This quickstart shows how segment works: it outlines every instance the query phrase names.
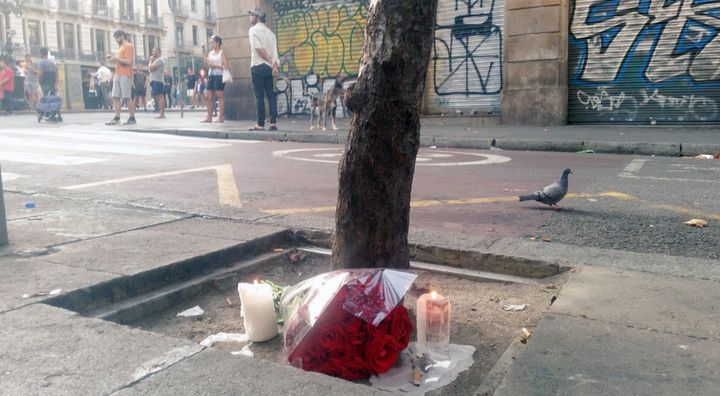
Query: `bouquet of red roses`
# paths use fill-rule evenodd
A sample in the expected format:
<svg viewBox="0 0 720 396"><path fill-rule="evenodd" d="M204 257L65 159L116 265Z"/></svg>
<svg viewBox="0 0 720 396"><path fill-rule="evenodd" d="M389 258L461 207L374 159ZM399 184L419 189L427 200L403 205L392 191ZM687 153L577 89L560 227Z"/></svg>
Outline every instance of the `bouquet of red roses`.
<svg viewBox="0 0 720 396"><path fill-rule="evenodd" d="M413 325L405 308L402 304L402 299L417 275L412 273L385 269L350 269L322 274L294 286L283 294L281 311L285 319L284 342L289 362L307 371L314 371L350 380L357 380L388 371L396 362L402 350L408 346L413 329Z"/></svg>

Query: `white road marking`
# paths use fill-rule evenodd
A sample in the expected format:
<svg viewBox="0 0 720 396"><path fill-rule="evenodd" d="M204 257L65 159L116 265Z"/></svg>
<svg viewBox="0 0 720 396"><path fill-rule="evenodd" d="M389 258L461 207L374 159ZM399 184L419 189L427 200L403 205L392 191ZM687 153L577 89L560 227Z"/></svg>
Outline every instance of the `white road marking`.
<svg viewBox="0 0 720 396"><path fill-rule="evenodd" d="M625 167L624 172L636 172L640 170L644 165L647 160L645 159L635 159L633 160L632 160L630 164L629 164Z"/></svg>
<svg viewBox="0 0 720 396"><path fill-rule="evenodd" d="M1 135L30 136L34 136L79 139L84 141L97 142L129 143L134 144L138 143L162 146L205 149L227 147L239 142L244 143L260 143L260 141L223 141L219 142L215 139L211 139L170 135L163 135L144 133L121 132L115 131L104 131L100 133L95 129L85 132L77 132L80 129L75 129L76 132L63 131L62 130L46 131L33 130L29 131L11 130L4 130L0 131Z"/></svg>
<svg viewBox="0 0 720 396"><path fill-rule="evenodd" d="M16 162L50 165L79 165L106 161L106 159L87 157L60 155L55 155L36 153L0 151L0 160Z"/></svg>
<svg viewBox="0 0 720 396"><path fill-rule="evenodd" d="M707 167L691 166L680 164L671 164L670 166L676 167L680 167L683 170L698 170L703 171L720 172L720 167Z"/></svg>
<svg viewBox="0 0 720 396"><path fill-rule="evenodd" d="M20 178L27 177L26 175L22 175L13 173L6 172L2 172L1 176L3 182L6 182L18 179Z"/></svg>
<svg viewBox="0 0 720 396"><path fill-rule="evenodd" d="M124 146L113 144L92 144L77 142L63 142L35 139L29 139L20 137L16 138L0 137L0 145L6 147L10 146L38 148L57 149L72 151L101 152L107 153L141 155L150 155L165 154L174 152L170 150L158 149L150 149L132 146Z"/></svg>
<svg viewBox="0 0 720 396"><path fill-rule="evenodd" d="M416 162L416 166L456 166L485 165L501 163L512 161L509 157L491 154L472 153L468 152L442 151L434 151L431 153L419 153ZM317 148L315 149L296 149L275 151L271 154L275 157L281 157L299 161L316 162L335 164L339 163L337 159L319 159L330 157L337 158L341 155L331 154L311 154L312 158L296 156L297 153L310 153L320 151L337 151L343 149L331 148ZM434 160L441 158L447 158L457 156L481 157L485 159L474 161L438 162Z"/></svg>
<svg viewBox="0 0 720 396"><path fill-rule="evenodd" d="M136 176L112 179L101 181L70 186L64 187L62 189L71 190L81 189L105 185L122 183L132 181L148 179L160 177L170 176L188 173L198 172L210 170L216 170L217 167L213 166L199 168L175 171L163 172L151 174Z"/></svg>
<svg viewBox="0 0 720 396"><path fill-rule="evenodd" d="M243 206L238 189L235 181L233 169L229 163L228 165L212 166L190 169L157 173L144 175L113 179L64 187L65 190L75 190L112 184L116 184L134 181L191 173L206 171L215 171L217 175L218 191L218 199L220 204L239 208Z"/></svg>
<svg viewBox="0 0 720 396"><path fill-rule="evenodd" d="M654 177L650 176L637 176L630 173L620 173L618 177L637 179L643 179L661 181L672 181L687 182L710 183L720 183L720 180L693 179L681 178Z"/></svg>

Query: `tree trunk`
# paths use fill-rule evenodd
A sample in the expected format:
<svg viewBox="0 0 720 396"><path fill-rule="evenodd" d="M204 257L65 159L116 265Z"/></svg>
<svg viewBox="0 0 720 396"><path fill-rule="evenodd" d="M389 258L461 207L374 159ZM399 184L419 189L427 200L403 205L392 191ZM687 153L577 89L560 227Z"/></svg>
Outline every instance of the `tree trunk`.
<svg viewBox="0 0 720 396"><path fill-rule="evenodd" d="M378 0L370 2L362 60L357 82L345 95L346 104L353 114L346 148L340 164L339 191L332 259L333 268L387 267L392 268L409 268L408 236L411 190L419 141L421 103L432 45L437 0Z"/></svg>

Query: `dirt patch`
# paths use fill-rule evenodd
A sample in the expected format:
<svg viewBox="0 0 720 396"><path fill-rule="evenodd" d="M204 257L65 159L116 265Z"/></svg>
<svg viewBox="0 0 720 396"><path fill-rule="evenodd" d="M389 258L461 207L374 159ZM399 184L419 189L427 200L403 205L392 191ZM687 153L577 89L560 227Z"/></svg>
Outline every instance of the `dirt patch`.
<svg viewBox="0 0 720 396"><path fill-rule="evenodd" d="M414 322L416 300L424 290L435 290L449 297L452 305L451 343L471 345L476 348L473 367L461 374L455 382L443 388L437 394L447 395L464 394L478 387L501 355L514 339L522 335L522 329L527 328L531 333L567 279L567 275L563 274L547 279L536 285L526 285L511 283L479 282L456 277L424 272L419 276L404 302ZM243 321L240 315L240 300L235 287L221 287L219 283L215 289L179 303L176 307L131 325L147 330L200 342L208 336L221 332L244 333ZM329 258L323 256L309 255L298 264L292 264L285 260L280 260L244 277L242 281L251 282L255 279L268 279L282 286L292 285L300 281L330 270ZM251 344L249 348L257 358L282 363L286 363L281 336L267 342ZM205 312L202 316L192 318L176 317L177 313L198 304ZM236 343L218 343L214 347L228 351L239 351L244 345ZM511 304L527 304L527 309L517 312L505 311L505 307Z"/></svg>

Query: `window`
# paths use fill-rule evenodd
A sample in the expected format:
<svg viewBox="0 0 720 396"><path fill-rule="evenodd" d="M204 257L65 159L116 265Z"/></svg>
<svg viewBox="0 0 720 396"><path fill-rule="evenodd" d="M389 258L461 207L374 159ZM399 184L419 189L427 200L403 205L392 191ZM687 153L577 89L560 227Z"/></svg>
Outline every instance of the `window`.
<svg viewBox="0 0 720 396"><path fill-rule="evenodd" d="M176 44L178 48L183 48L183 44L184 40L183 39L183 25L181 24L176 24Z"/></svg>
<svg viewBox="0 0 720 396"><path fill-rule="evenodd" d="M94 47L95 51L100 57L101 60L108 53L107 40L106 42L107 32L99 29L96 29L94 33Z"/></svg>
<svg viewBox="0 0 720 396"><path fill-rule="evenodd" d="M192 26L192 35L193 45L196 46L198 45L198 27L196 26Z"/></svg>
<svg viewBox="0 0 720 396"><path fill-rule="evenodd" d="M31 47L35 46L42 47L41 28L40 22L36 20L28 20L27 25L28 43Z"/></svg>
<svg viewBox="0 0 720 396"><path fill-rule="evenodd" d="M213 30L211 29L206 29L206 41L209 41L210 37L213 36Z"/></svg>
<svg viewBox="0 0 720 396"><path fill-rule="evenodd" d="M107 2L107 0L93 0L93 13L97 15L106 16L110 16L110 11Z"/></svg>
<svg viewBox="0 0 720 396"><path fill-rule="evenodd" d="M145 0L146 16L151 17L157 18L158 14L157 0Z"/></svg>
<svg viewBox="0 0 720 396"><path fill-rule="evenodd" d="M148 57L153 48L158 47L159 47L159 42L156 36L148 36L147 39L147 49Z"/></svg>
<svg viewBox="0 0 720 396"><path fill-rule="evenodd" d="M133 0L120 0L120 11L122 20L133 21L134 19L134 7Z"/></svg>
<svg viewBox="0 0 720 396"><path fill-rule="evenodd" d="M197 8L196 1L197 0L191 0L191 11L194 12L195 12Z"/></svg>
<svg viewBox="0 0 720 396"><path fill-rule="evenodd" d="M83 47L82 44L83 44L82 37L81 25L77 25L75 26L76 36L76 42L78 51L81 51Z"/></svg>
<svg viewBox="0 0 720 396"><path fill-rule="evenodd" d="M63 48L68 52L72 52L75 47L75 33L73 24L68 23L64 23L62 28L63 30Z"/></svg>
<svg viewBox="0 0 720 396"><path fill-rule="evenodd" d="M205 0L205 15L207 20L211 19L212 15L212 11L211 0Z"/></svg>

